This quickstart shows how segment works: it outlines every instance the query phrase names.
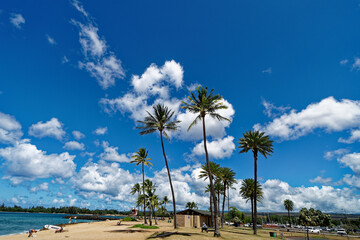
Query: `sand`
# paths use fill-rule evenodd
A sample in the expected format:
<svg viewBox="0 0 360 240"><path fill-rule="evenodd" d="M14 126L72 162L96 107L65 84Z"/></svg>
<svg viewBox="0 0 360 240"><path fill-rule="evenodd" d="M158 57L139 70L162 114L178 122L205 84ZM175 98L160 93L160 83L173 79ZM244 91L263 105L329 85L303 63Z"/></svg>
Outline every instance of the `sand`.
<svg viewBox="0 0 360 240"><path fill-rule="evenodd" d="M20 240L31 239L56 240L60 239L79 240L123 240L121 239L132 240L158 239L177 240L190 239L203 240L214 239L212 232L206 233L201 233L201 229L197 228L181 228L174 230L172 225L166 221L159 221L158 224L159 229L151 229L129 228L129 227L143 222L123 222L119 227L116 220L112 221L85 223L66 225L62 233L57 233L53 230L45 230L35 233L36 237L28 238L28 234L23 234L0 237L0 240ZM221 231L221 238L215 238L218 239L239 239L248 240L271 239L280 239L278 238L270 238L268 233L274 229L259 229L258 235L253 235L251 228L243 228L225 227ZM275 230L279 238L281 233L282 233L284 238L291 237L298 237L298 239L304 239L304 233L291 233ZM150 238L151 236L155 236L165 232L176 232L178 233L176 234L162 238ZM326 236L327 239L332 239L345 240L346 236L342 237L338 236ZM322 236L313 234L309 237L321 238Z"/></svg>

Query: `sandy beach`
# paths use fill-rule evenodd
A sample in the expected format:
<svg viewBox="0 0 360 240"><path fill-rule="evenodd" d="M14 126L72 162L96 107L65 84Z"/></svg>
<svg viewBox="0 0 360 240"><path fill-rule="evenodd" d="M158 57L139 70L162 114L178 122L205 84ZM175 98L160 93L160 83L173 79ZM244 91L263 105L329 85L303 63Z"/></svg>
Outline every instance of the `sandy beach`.
<svg viewBox="0 0 360 240"><path fill-rule="evenodd" d="M166 221L159 221L158 224L159 229L151 229L129 228L132 226L140 222L122 222L121 226L116 225L117 221L112 221L96 222L65 225L63 233L57 233L53 230L46 230L38 231L33 238L28 238L28 234L23 234L7 236L1 236L0 240L14 240L35 239L52 240L63 239L86 240L111 240L132 239L136 240L153 239L164 239L162 238L156 238L156 236L165 232L176 232L178 233L166 237L166 239L197 239L201 240L214 239L212 232L206 233L207 232L202 233L200 228L181 228L174 230L171 224ZM244 239L248 240L257 239L275 239L269 237L269 232L275 230L260 229L259 228L258 235L254 236L251 229L245 228L224 227L221 232L221 239ZM304 238L304 233L291 233L276 231L277 236L287 238L291 237ZM346 239L346 236L326 236L326 239ZM321 238L323 235L312 234L311 237Z"/></svg>

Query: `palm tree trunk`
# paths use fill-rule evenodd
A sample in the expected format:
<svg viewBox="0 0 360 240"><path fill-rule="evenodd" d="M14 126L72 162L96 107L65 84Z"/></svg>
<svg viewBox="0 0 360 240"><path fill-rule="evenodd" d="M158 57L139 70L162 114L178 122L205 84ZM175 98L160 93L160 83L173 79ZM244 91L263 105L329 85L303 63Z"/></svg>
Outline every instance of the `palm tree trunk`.
<svg viewBox="0 0 360 240"><path fill-rule="evenodd" d="M224 183L224 192L223 201L222 212L221 223L221 227L223 227L224 219L224 211L226 199L226 183Z"/></svg>
<svg viewBox="0 0 360 240"><path fill-rule="evenodd" d="M214 225L215 220L213 212L213 205L211 191L210 193L210 209L212 222Z"/></svg>
<svg viewBox="0 0 360 240"><path fill-rule="evenodd" d="M155 208L154 211L153 215L154 213L155 225L157 225L156 212Z"/></svg>
<svg viewBox="0 0 360 240"><path fill-rule="evenodd" d="M250 199L251 203L251 220L253 223L254 219L254 212L253 208L254 210L253 205L253 199L252 198ZM254 230L254 226L253 224L253 228Z"/></svg>
<svg viewBox="0 0 360 240"><path fill-rule="evenodd" d="M209 159L206 142L206 135L205 120L205 116L202 116L203 124L203 133L204 143L204 147L206 158L207 167L209 176L210 185L210 189L211 195L213 199L214 213L215 218L214 225L215 226L214 237L218 237L220 236L220 232L218 228L218 222L217 215L218 217L217 210L218 212L216 201L216 196L214 191L213 178L210 169Z"/></svg>
<svg viewBox="0 0 360 240"><path fill-rule="evenodd" d="M254 152L253 150L254 156L254 216L253 221L254 231L254 235L258 234L257 233L257 150L255 150Z"/></svg>
<svg viewBox="0 0 360 240"><path fill-rule="evenodd" d="M162 131L160 131L160 133L162 149L164 157L167 170L170 186L172 194L173 205L174 213L173 212L174 218L174 229L178 228L177 227L176 212L176 204L174 191L171 179L171 177L168 165L166 156L163 142Z"/></svg>
<svg viewBox="0 0 360 240"><path fill-rule="evenodd" d="M290 211L288 209L288 217L290 226L291 228L291 222L290 215Z"/></svg>
<svg viewBox="0 0 360 240"><path fill-rule="evenodd" d="M144 176L144 163L142 163L142 167L143 181L143 192L144 200L143 198L144 202L144 224L147 224L146 215L146 205L145 207L146 201L145 189Z"/></svg>
<svg viewBox="0 0 360 240"><path fill-rule="evenodd" d="M229 193L229 185L227 191L228 189L228 214L229 212L229 196L230 198Z"/></svg>
<svg viewBox="0 0 360 240"><path fill-rule="evenodd" d="M150 219L149 217L150 226L152 226L152 214L153 212L151 208L149 209L150 211Z"/></svg>

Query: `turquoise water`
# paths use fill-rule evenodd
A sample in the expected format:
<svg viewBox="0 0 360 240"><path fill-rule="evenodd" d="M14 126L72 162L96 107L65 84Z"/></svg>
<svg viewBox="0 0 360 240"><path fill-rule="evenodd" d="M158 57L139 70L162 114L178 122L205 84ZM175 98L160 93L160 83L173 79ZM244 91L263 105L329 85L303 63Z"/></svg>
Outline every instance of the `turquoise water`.
<svg viewBox="0 0 360 240"><path fill-rule="evenodd" d="M6 235L24 233L30 229L34 229L38 230L43 228L46 224L55 225L63 223L68 223L68 219L61 218L69 214L57 214L35 213L20 213L0 212L0 235ZM91 221L85 220L77 220L77 222L89 222Z"/></svg>

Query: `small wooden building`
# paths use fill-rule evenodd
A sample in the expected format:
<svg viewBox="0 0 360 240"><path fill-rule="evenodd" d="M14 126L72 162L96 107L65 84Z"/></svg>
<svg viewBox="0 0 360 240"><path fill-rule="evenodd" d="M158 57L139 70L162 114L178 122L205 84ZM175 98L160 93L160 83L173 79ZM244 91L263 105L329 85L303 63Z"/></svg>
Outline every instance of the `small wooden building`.
<svg viewBox="0 0 360 240"><path fill-rule="evenodd" d="M193 227L198 228L202 227L203 223L204 223L209 227L210 227L214 224L212 224L211 213L208 211L192 209L187 209L176 213L177 219L177 223L179 227Z"/></svg>

